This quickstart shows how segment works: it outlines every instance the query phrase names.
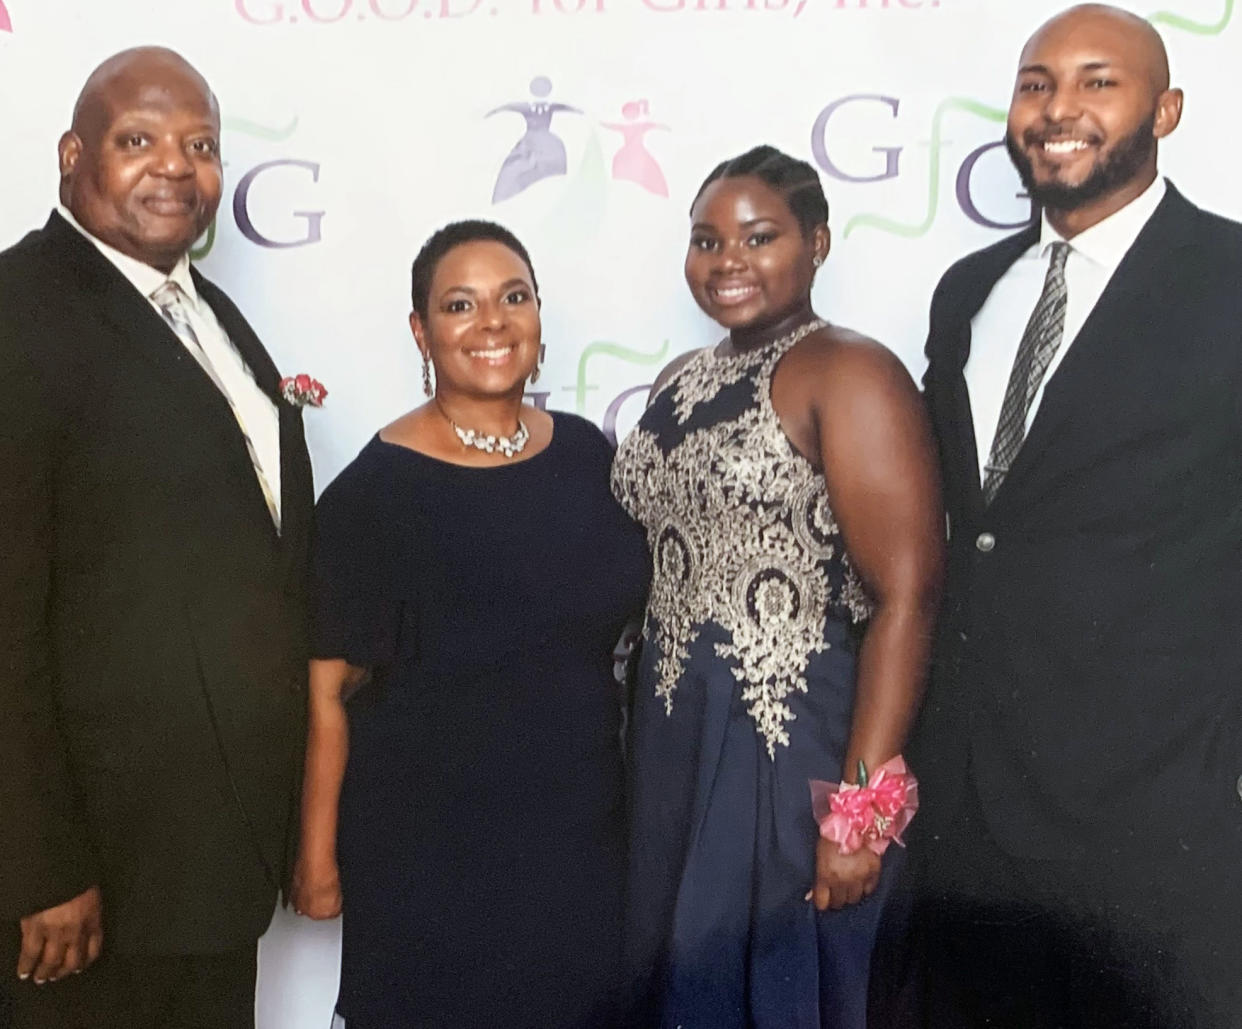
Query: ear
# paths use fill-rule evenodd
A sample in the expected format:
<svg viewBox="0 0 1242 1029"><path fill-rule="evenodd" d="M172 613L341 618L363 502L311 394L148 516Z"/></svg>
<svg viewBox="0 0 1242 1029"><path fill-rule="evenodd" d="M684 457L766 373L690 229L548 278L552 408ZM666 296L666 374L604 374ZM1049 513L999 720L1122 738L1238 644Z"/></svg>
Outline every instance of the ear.
<svg viewBox="0 0 1242 1029"><path fill-rule="evenodd" d="M70 176L74 170L83 150L82 140L73 131L66 131L60 138L58 144L58 160L60 177L63 180Z"/></svg>
<svg viewBox="0 0 1242 1029"><path fill-rule="evenodd" d="M427 357L427 351L424 339L425 332L421 316L417 311L411 311L408 319L411 332L415 340L417 346L423 356Z"/></svg>
<svg viewBox="0 0 1242 1029"><path fill-rule="evenodd" d="M815 227L812 234L812 239L815 257L822 263L828 255L831 249L831 233L826 223Z"/></svg>
<svg viewBox="0 0 1242 1029"><path fill-rule="evenodd" d="M1153 134L1156 139L1163 139L1174 131L1179 124L1183 109L1184 95L1182 89L1172 88L1162 92L1157 99L1154 122Z"/></svg>

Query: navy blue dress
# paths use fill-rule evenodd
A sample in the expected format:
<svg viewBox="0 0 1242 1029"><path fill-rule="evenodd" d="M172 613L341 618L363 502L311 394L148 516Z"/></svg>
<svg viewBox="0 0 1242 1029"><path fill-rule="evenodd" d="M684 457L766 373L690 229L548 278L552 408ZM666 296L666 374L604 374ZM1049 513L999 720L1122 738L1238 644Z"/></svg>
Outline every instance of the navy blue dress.
<svg viewBox="0 0 1242 1029"><path fill-rule="evenodd" d="M792 448L770 403L771 377L781 357L818 322L756 350L732 357L701 351L658 394L616 454L613 491L647 530L655 564L633 705L631 854L628 868L627 943L644 1026L665 1029L864 1029L870 960L884 902L903 857L897 847L886 852L880 888L866 900L836 912L817 912L805 897L813 882L817 835L808 780L839 780L853 714L857 644L871 609L830 508L823 476Z"/></svg>
<svg viewBox="0 0 1242 1029"><path fill-rule="evenodd" d="M579 417L557 413L550 446L529 459L491 468L457 466L375 438L326 490L317 506L315 655L373 669L372 679L349 701L350 753L341 797L338 850L344 904L342 977L338 1008L350 1029L405 1027L594 1027L612 1025L619 969L619 924L624 861L619 706L611 653L625 622L641 610L647 578L646 541L609 492L610 447L598 429Z"/></svg>

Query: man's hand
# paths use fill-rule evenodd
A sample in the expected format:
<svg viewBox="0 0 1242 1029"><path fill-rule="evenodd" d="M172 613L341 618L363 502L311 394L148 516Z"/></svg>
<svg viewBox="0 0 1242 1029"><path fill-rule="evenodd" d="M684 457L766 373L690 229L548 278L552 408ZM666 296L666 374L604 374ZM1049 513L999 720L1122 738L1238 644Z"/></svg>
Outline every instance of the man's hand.
<svg viewBox="0 0 1242 1029"><path fill-rule="evenodd" d="M57 980L71 973L80 972L91 965L100 955L103 943L101 894L98 887L92 887L65 903L20 919L22 942L17 968L18 979L33 978L36 984Z"/></svg>
<svg viewBox="0 0 1242 1029"><path fill-rule="evenodd" d="M847 905L857 903L874 892L880 882L881 858L865 847L848 856L842 855L837 844L821 837L817 840L816 877L813 893L815 907L822 912L827 908L838 910Z"/></svg>

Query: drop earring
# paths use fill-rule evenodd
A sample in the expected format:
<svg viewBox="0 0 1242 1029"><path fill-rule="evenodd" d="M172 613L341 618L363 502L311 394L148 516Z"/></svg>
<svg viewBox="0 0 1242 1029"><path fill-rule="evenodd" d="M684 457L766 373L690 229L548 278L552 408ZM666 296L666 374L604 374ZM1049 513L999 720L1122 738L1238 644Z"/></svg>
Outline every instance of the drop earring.
<svg viewBox="0 0 1242 1029"><path fill-rule="evenodd" d="M423 367L422 371L423 387L426 396L430 397L434 396L434 389L432 380L431 365L428 357L425 352L423 355Z"/></svg>

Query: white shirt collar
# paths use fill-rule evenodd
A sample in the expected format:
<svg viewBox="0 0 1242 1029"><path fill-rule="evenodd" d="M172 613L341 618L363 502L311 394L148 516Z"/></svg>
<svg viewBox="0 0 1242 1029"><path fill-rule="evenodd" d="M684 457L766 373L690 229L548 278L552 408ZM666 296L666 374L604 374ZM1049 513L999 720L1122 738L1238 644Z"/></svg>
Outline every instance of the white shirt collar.
<svg viewBox="0 0 1242 1029"><path fill-rule="evenodd" d="M94 245L144 297L150 299L152 295L161 285L170 280L176 283L194 304L198 304L198 296L191 274L188 254L182 256L172 270L167 274L118 250L94 236L80 224L71 212L61 203L56 208L58 214Z"/></svg>
<svg viewBox="0 0 1242 1029"><path fill-rule="evenodd" d="M1102 267L1113 270L1117 267L1163 199L1167 190L1164 178L1158 174L1154 181L1137 197L1122 208L1068 241L1074 252ZM1041 218L1039 253L1044 255L1052 243L1066 240L1052 227L1045 212Z"/></svg>

